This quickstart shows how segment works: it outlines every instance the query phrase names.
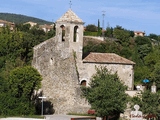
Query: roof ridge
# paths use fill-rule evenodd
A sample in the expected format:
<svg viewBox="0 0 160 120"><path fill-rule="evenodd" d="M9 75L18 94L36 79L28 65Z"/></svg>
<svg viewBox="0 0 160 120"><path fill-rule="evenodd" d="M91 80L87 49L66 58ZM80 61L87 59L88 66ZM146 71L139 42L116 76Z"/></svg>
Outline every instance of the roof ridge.
<svg viewBox="0 0 160 120"><path fill-rule="evenodd" d="M84 61L82 62L95 63L104 63L119 64L136 64L134 62L117 54L113 53L100 53L94 52L96 53L92 52L82 60Z"/></svg>
<svg viewBox="0 0 160 120"><path fill-rule="evenodd" d="M78 22L83 23L82 19L81 19L70 9L64 13L56 22Z"/></svg>

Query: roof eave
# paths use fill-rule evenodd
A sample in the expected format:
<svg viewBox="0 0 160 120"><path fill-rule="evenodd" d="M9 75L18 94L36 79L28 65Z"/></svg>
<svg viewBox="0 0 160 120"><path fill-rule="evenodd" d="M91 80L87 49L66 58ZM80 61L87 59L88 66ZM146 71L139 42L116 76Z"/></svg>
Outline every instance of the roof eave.
<svg viewBox="0 0 160 120"><path fill-rule="evenodd" d="M123 63L111 62L99 62L87 61L83 61L83 63L90 63L103 64L117 64L130 65L135 65L135 63Z"/></svg>
<svg viewBox="0 0 160 120"><path fill-rule="evenodd" d="M85 24L85 22L72 21L57 21L54 23L58 24L56 23L63 23L61 24L66 23L68 23L73 24L71 23L78 24Z"/></svg>

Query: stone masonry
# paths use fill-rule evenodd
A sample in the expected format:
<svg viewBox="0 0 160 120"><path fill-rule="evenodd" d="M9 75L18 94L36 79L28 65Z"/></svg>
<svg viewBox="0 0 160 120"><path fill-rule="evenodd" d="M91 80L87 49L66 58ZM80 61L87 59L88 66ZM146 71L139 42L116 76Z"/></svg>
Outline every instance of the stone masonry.
<svg viewBox="0 0 160 120"><path fill-rule="evenodd" d="M83 22L73 11L69 9L61 18L56 21L56 36L34 47L34 52L32 64L39 72L43 76L42 85L42 90L45 97L53 103L53 105L56 114L79 113L86 113L90 106L86 100L81 96L81 92L80 88L81 84L85 81L87 86L89 85L90 79L96 71L94 66L106 66L110 71L117 72L122 81L127 85L129 90L133 90L133 74L134 76L133 67L134 63L131 61L112 53L90 53L86 58L82 59L83 37Z"/></svg>

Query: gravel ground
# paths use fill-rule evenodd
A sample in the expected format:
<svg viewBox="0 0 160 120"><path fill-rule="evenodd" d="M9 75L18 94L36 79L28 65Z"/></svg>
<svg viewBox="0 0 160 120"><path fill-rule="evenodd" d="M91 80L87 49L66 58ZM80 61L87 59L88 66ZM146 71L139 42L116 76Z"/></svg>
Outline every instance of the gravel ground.
<svg viewBox="0 0 160 120"><path fill-rule="evenodd" d="M67 115L52 115L50 116L46 116L46 120L71 120L71 118L74 118L81 117L83 116L79 116ZM95 120L100 120L102 119L97 117L97 119ZM86 117L85 115L84 117Z"/></svg>

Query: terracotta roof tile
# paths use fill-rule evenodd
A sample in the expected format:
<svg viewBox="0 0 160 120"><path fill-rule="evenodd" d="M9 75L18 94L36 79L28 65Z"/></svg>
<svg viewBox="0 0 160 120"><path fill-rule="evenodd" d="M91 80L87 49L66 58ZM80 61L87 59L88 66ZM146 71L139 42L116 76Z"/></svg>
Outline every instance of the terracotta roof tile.
<svg viewBox="0 0 160 120"><path fill-rule="evenodd" d="M135 64L133 61L129 60L118 55L114 53L95 53L91 52L88 56L83 59L83 62L86 63L104 63L119 64Z"/></svg>

